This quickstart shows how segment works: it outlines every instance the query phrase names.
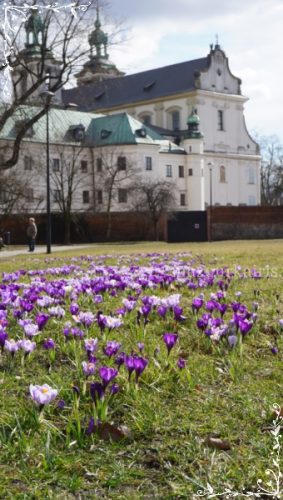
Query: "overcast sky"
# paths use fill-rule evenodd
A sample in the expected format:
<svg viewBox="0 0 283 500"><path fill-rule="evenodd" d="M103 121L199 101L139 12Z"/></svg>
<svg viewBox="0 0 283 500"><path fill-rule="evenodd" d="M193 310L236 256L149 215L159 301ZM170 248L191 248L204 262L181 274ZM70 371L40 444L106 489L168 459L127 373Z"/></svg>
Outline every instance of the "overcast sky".
<svg viewBox="0 0 283 500"><path fill-rule="evenodd" d="M209 43L215 43L217 33L219 42L229 59L230 68L233 74L242 79L242 93L250 98L245 107L245 116L249 131L255 131L267 135L276 134L283 143L283 94L281 87L283 80L283 44L282 40L283 12L283 0L111 0L107 13L114 18L122 20L125 31L126 39L122 45L112 46L109 50L111 58L119 68L128 74L206 56L209 51Z"/></svg>

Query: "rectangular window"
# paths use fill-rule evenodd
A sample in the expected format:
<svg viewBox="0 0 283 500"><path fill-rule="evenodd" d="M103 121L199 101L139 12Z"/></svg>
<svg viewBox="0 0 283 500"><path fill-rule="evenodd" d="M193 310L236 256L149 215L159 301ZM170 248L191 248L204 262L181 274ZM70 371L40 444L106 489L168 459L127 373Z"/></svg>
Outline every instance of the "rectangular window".
<svg viewBox="0 0 283 500"><path fill-rule="evenodd" d="M248 205L251 206L255 206L256 204L256 197L253 195L249 195L248 198Z"/></svg>
<svg viewBox="0 0 283 500"><path fill-rule="evenodd" d="M7 203L9 199L8 192L4 190L0 190L0 203L2 204Z"/></svg>
<svg viewBox="0 0 283 500"><path fill-rule="evenodd" d="M103 204L103 191L101 190L97 190L97 203L99 204Z"/></svg>
<svg viewBox="0 0 283 500"><path fill-rule="evenodd" d="M97 158L96 161L96 169L98 173L101 173L102 171L102 158Z"/></svg>
<svg viewBox="0 0 283 500"><path fill-rule="evenodd" d="M248 183L251 184L255 184L255 171L253 167L249 167L248 170Z"/></svg>
<svg viewBox="0 0 283 500"><path fill-rule="evenodd" d="M54 158L53 161L53 172L57 172L60 171L60 159Z"/></svg>
<svg viewBox="0 0 283 500"><path fill-rule="evenodd" d="M81 169L82 173L86 173L88 170L88 162L85 160L81 160Z"/></svg>
<svg viewBox="0 0 283 500"><path fill-rule="evenodd" d="M218 130L223 131L224 129L224 115L222 110L218 110L217 115L218 113Z"/></svg>
<svg viewBox="0 0 283 500"><path fill-rule="evenodd" d="M179 111L174 111L171 113L172 121L172 129L175 130L179 130L180 128L180 115Z"/></svg>
<svg viewBox="0 0 283 500"><path fill-rule="evenodd" d="M34 196L34 192L33 188L27 188L26 187L25 192L26 199L28 203L33 202Z"/></svg>
<svg viewBox="0 0 283 500"><path fill-rule="evenodd" d="M24 169L25 171L29 171L32 170L32 158L27 156L25 156L24 159Z"/></svg>
<svg viewBox="0 0 283 500"><path fill-rule="evenodd" d="M172 177L172 165L166 165L166 177Z"/></svg>
<svg viewBox="0 0 283 500"><path fill-rule="evenodd" d="M151 171L152 169L152 157L145 157L145 167L147 171Z"/></svg>
<svg viewBox="0 0 283 500"><path fill-rule="evenodd" d="M83 203L85 204L89 204L90 200L89 191L83 191L82 196L83 194Z"/></svg>
<svg viewBox="0 0 283 500"><path fill-rule="evenodd" d="M185 193L181 193L180 196L180 206L186 206L186 197Z"/></svg>
<svg viewBox="0 0 283 500"><path fill-rule="evenodd" d="M127 203L127 190L125 189L118 189L118 202L121 203Z"/></svg>
<svg viewBox="0 0 283 500"><path fill-rule="evenodd" d="M184 167L183 165L179 165L178 170L179 168L179 176L180 178L184 178Z"/></svg>
<svg viewBox="0 0 283 500"><path fill-rule="evenodd" d="M117 166L119 171L125 171L126 169L126 157L122 156L119 156L117 160Z"/></svg>
<svg viewBox="0 0 283 500"><path fill-rule="evenodd" d="M61 200L61 191L59 190L53 190L53 201L56 202L60 202Z"/></svg>
<svg viewBox="0 0 283 500"><path fill-rule="evenodd" d="M190 168L188 170L188 176L193 176L193 170L194 169Z"/></svg>

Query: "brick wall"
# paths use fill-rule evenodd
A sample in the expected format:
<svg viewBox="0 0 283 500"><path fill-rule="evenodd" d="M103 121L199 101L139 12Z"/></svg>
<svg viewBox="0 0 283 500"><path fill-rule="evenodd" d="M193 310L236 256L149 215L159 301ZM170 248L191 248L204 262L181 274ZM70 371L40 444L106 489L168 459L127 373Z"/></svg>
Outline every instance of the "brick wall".
<svg viewBox="0 0 283 500"><path fill-rule="evenodd" d="M211 213L211 222L212 240L241 239L270 239L283 238L283 206L277 207L261 206L255 207L213 207Z"/></svg>

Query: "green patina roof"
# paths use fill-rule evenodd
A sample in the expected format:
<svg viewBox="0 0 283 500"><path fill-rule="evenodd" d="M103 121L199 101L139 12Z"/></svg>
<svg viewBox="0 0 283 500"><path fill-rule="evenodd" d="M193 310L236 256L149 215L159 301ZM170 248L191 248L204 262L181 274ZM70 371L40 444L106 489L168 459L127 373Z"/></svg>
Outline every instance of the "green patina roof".
<svg viewBox="0 0 283 500"><path fill-rule="evenodd" d="M58 144L81 145L80 141L75 141L73 134L74 129L78 126L82 125L85 130L85 139L82 145L87 146L99 146L148 144L155 145L159 147L160 152L181 152L183 150L171 142L166 140L154 130L148 127L126 113L105 116L88 112L56 108L49 109L49 138L50 144ZM28 119L38 112L39 107L35 106L21 106L6 123L0 135L0 139L6 139L11 140L15 139L17 131L17 123ZM27 133L24 142L41 143L46 143L46 115L32 126L33 132L30 137Z"/></svg>
<svg viewBox="0 0 283 500"><path fill-rule="evenodd" d="M199 125L200 123L200 119L195 110L194 110L188 118L187 120L187 124L195 124Z"/></svg>
<svg viewBox="0 0 283 500"><path fill-rule="evenodd" d="M52 108L49 111L49 131L50 143L55 143L59 144L63 143L74 144L78 145L78 142L74 140L70 131L70 127L82 124L85 128L87 137L92 120L102 115L86 112L82 112L68 109ZM16 123L19 121L29 119L37 113L39 108L35 106L21 106L6 123L0 134L0 138L4 139L14 139L16 135ZM46 115L33 125L33 133L31 137L25 137L24 141L35 142L46 142Z"/></svg>
<svg viewBox="0 0 283 500"><path fill-rule="evenodd" d="M92 143L97 146L103 146L123 144L146 144L150 143L153 144L157 141L162 140L162 137L154 131L126 113L120 113L118 114L105 116L93 120L90 129L90 139ZM142 130L146 131L144 137L143 134Z"/></svg>

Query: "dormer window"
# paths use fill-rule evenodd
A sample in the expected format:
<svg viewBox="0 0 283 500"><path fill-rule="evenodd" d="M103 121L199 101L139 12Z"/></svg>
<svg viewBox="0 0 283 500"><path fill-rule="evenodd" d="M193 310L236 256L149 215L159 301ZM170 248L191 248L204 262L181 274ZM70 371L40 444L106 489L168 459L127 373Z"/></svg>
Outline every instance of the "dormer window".
<svg viewBox="0 0 283 500"><path fill-rule="evenodd" d="M143 89L144 91L148 91L152 89L156 82L157 81L152 81L150 82L145 85L144 85Z"/></svg>
<svg viewBox="0 0 283 500"><path fill-rule="evenodd" d="M106 130L107 129L102 129L100 133L101 140L102 139L106 139L111 135L112 131Z"/></svg>
<svg viewBox="0 0 283 500"><path fill-rule="evenodd" d="M145 138L147 134L146 129L143 127L139 129L136 129L135 133L137 137L140 137Z"/></svg>
<svg viewBox="0 0 283 500"><path fill-rule="evenodd" d="M80 124L72 126L70 126L69 129L71 133L73 138L76 142L80 142L84 140L85 136L85 129L84 125Z"/></svg>

